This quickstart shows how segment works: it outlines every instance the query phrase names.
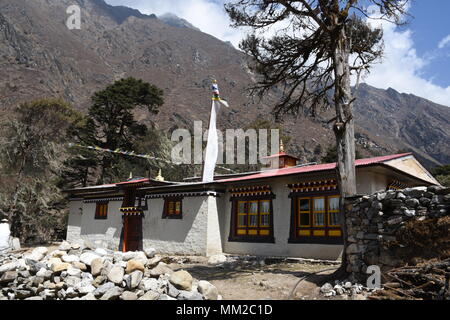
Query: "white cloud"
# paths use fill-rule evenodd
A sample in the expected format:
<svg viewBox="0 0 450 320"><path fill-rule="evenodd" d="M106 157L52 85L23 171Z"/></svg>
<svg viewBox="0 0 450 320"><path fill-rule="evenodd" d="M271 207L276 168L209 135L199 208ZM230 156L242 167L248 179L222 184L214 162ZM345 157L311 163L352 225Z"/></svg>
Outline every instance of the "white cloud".
<svg viewBox="0 0 450 320"><path fill-rule="evenodd" d="M414 48L413 32L409 30L402 31L398 30L394 24L384 21L375 20L370 22L374 26L382 26L384 35L384 52L383 57L380 63L373 65L370 72L365 79L365 82L374 87L386 89L391 87L400 92L410 93L430 100L443 105L450 106L450 86L445 88L433 83L432 79L425 78L422 73L424 68L431 60L433 56L420 56Z"/></svg>
<svg viewBox="0 0 450 320"><path fill-rule="evenodd" d="M414 47L413 34L410 30L400 31L391 23L375 19L372 24L383 27L384 35L385 50L381 63L374 65L364 81L372 86L385 89L391 87L401 92L409 93L426 98L440 104L450 106L450 86L446 88L437 85L430 79L426 79L422 73L424 67L431 61L431 56L419 56ZM229 41L237 48L238 44L246 33L241 29L230 28L230 20L223 7L224 0L105 0L111 5L125 5L136 8L147 14L153 13L159 15L170 12L188 21L206 33L210 34L224 41ZM439 47L444 47L450 43L450 35L440 41ZM266 36L274 34L275 30L266 30Z"/></svg>
<svg viewBox="0 0 450 320"><path fill-rule="evenodd" d="M445 47L450 44L450 33L449 35L445 37L440 41L438 45L439 49L443 49Z"/></svg>
<svg viewBox="0 0 450 320"><path fill-rule="evenodd" d="M139 9L142 13L149 14L153 13L157 15L161 15L167 13L172 13L186 20L204 32L212 35L224 41L229 41L237 48L240 41L245 33L241 30L230 27L230 20L223 6L223 1L215 2L211 0L122 0L106 0L106 2L112 5L124 5Z"/></svg>

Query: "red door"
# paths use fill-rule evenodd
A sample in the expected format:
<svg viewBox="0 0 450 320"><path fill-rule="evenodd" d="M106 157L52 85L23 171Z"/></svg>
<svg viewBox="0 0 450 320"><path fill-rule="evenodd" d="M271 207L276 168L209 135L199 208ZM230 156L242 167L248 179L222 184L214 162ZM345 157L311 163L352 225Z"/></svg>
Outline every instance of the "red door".
<svg viewBox="0 0 450 320"><path fill-rule="evenodd" d="M142 246L142 215L130 215L124 217L124 239L123 252L130 251L136 251L141 250Z"/></svg>

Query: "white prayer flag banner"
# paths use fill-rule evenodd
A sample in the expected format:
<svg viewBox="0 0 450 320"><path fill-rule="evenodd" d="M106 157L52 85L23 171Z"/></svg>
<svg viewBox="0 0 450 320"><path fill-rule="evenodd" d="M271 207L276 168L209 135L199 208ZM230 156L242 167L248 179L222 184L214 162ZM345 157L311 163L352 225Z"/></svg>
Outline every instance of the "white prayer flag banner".
<svg viewBox="0 0 450 320"><path fill-rule="evenodd" d="M213 94L211 111L209 127L208 134L207 144L204 163L202 183L203 182L205 183L214 181L214 173L218 156L219 146L217 131L217 116L220 110L221 103L228 108L229 107L228 103L224 100L220 99L218 86L216 81L214 79L212 86Z"/></svg>

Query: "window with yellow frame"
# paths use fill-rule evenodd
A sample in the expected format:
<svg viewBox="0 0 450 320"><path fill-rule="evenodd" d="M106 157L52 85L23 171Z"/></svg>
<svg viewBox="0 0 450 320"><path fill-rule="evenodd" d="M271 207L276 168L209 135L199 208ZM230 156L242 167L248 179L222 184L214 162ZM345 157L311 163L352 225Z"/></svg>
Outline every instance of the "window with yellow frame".
<svg viewBox="0 0 450 320"><path fill-rule="evenodd" d="M342 234L340 229L339 218L339 196L331 196L301 197L297 198L297 212L295 221L296 225L295 233L297 237L323 237L327 236L334 237L338 237Z"/></svg>
<svg viewBox="0 0 450 320"><path fill-rule="evenodd" d="M177 218L181 219L182 217L182 199L180 198L169 198L165 199L165 207L163 217L166 218Z"/></svg>
<svg viewBox="0 0 450 320"><path fill-rule="evenodd" d="M269 236L271 233L270 229L271 225L271 209L270 200L251 200L237 201L236 216L236 236Z"/></svg>

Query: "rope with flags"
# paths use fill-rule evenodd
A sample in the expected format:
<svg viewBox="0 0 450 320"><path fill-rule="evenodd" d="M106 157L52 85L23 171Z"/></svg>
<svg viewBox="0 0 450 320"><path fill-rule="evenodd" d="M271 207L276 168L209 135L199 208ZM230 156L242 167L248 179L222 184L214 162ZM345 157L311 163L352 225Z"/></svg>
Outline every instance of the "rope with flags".
<svg viewBox="0 0 450 320"><path fill-rule="evenodd" d="M101 148L97 146L87 146L80 144L74 143L70 143L68 144L69 148L75 147L80 148L87 149L100 152L105 152L127 156L129 156L141 158L149 160L154 160L163 162L168 164L172 166L176 166L172 162L162 158L157 157L147 154L140 154L136 153L133 151L127 151L119 149L119 148L114 150L105 148ZM235 171L225 167L217 166L218 168L234 173Z"/></svg>

